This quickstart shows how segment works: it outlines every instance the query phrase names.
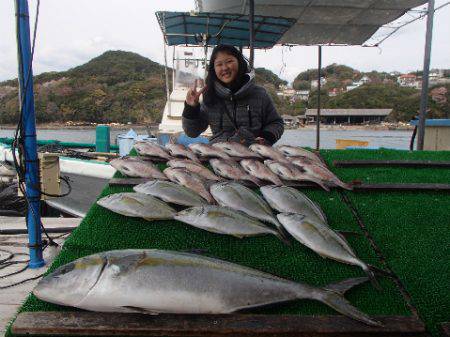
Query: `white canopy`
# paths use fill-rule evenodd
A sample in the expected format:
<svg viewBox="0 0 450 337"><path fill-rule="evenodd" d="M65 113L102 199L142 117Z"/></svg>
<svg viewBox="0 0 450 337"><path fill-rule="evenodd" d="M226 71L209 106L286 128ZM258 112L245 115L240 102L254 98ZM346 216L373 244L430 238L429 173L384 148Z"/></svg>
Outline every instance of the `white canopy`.
<svg viewBox="0 0 450 337"><path fill-rule="evenodd" d="M427 0L255 0L255 15L265 15L277 17L295 18L296 22L283 36L279 42L281 44L313 45L326 44L361 45L366 41L382 26L397 19L413 8L425 4ZM228 13L248 13L248 0L196 0L198 11Z"/></svg>

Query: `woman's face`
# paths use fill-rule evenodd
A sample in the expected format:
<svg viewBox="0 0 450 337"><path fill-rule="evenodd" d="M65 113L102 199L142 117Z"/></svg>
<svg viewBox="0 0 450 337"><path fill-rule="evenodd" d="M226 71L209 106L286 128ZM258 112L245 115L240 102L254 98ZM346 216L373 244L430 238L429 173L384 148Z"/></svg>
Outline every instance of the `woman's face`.
<svg viewBox="0 0 450 337"><path fill-rule="evenodd" d="M225 84L229 84L235 80L237 76L239 66L237 58L227 53L223 52L218 52L214 61L214 67L215 73L218 79Z"/></svg>

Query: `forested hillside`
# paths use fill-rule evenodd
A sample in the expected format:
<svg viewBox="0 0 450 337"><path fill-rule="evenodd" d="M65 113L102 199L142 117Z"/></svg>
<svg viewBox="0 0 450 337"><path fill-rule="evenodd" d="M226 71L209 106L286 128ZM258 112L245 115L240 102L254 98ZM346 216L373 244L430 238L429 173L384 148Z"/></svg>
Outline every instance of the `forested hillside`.
<svg viewBox="0 0 450 337"><path fill-rule="evenodd" d="M38 123L75 121L103 123L113 122L152 123L159 122L162 117L162 113L166 99L164 70L163 66L137 54L123 51L108 51L85 64L63 72L53 72L45 73L35 76L35 99L36 115ZM16 123L18 118L18 95L17 80L11 80L0 83L0 123ZM256 81L260 84L264 85L273 96L277 106L282 111L287 103L277 99L275 91L279 85L287 83L272 72L263 68L257 68L256 73Z"/></svg>
<svg viewBox="0 0 450 337"><path fill-rule="evenodd" d="M163 66L135 53L120 51L108 51L86 63L63 72L49 72L35 76L35 100L37 123L68 122L66 121L105 123L113 122L128 123L158 123L161 119L166 98ZM393 112L388 118L393 121L402 120L408 122L419 110L420 92L414 89L399 87L392 76L383 72L375 72L363 73L344 65L331 64L323 69L322 74L327 80L322 93L322 107L331 108L392 108ZM288 83L266 68L256 68L256 82L266 88L271 95L280 114L298 115L303 114L306 107L316 108L317 91L312 91L308 102L277 96L278 87ZM17 80L11 80L0 83L0 124L13 124L17 123L19 113ZM450 114L450 85L430 89L430 118L448 118ZM317 77L317 69L310 69L299 74L292 85L297 89L310 89L311 81ZM342 87L360 79L364 76L370 78L370 83L333 97L328 96L328 89Z"/></svg>

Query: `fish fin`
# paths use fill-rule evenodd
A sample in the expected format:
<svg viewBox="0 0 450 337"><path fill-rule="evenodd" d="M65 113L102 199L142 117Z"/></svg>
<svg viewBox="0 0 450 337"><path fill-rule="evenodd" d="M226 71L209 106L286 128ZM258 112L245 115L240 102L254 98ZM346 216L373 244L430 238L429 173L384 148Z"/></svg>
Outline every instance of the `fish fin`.
<svg viewBox="0 0 450 337"><path fill-rule="evenodd" d="M203 248L193 248L191 249L183 250L183 252L192 254L203 255L208 253L208 250Z"/></svg>
<svg viewBox="0 0 450 337"><path fill-rule="evenodd" d="M383 276L388 277L393 277L393 275L392 273L388 271L377 267L373 265L368 264L369 269L370 269L374 274Z"/></svg>
<svg viewBox="0 0 450 337"><path fill-rule="evenodd" d="M288 246L292 246L292 242L289 239L287 232L284 228L280 227L278 227L278 231L274 233L282 242Z"/></svg>
<svg viewBox="0 0 450 337"><path fill-rule="evenodd" d="M350 238L348 237L353 237L357 236L360 237L361 235L361 233L353 231L343 231L339 230L337 231L336 231L339 235L345 239Z"/></svg>
<svg viewBox="0 0 450 337"><path fill-rule="evenodd" d="M333 290L327 289L322 289L319 295L316 299L336 310L338 312L346 316L371 326L382 326L382 323L373 319L372 318L355 307L349 302L346 300L342 294ZM355 285L362 283L360 279L350 279L340 283L348 283L347 287L342 286L341 291L345 288L346 291ZM336 286L338 289L340 288Z"/></svg>
<svg viewBox="0 0 450 337"><path fill-rule="evenodd" d="M380 292L382 291L382 289L380 285L375 276L374 272L370 268L368 265L366 265L362 267L364 272L366 273L368 278L369 278L371 283L376 290Z"/></svg>
<svg viewBox="0 0 450 337"><path fill-rule="evenodd" d="M366 282L370 279L367 277L360 277L358 278L352 278L348 279L335 283L330 284L325 286L324 288L330 290L334 291L342 295L353 287Z"/></svg>
<svg viewBox="0 0 450 337"><path fill-rule="evenodd" d="M160 313L156 311L146 310L146 309L133 306L123 306L119 307L124 311L121 312L133 313L137 313L151 315L159 315Z"/></svg>

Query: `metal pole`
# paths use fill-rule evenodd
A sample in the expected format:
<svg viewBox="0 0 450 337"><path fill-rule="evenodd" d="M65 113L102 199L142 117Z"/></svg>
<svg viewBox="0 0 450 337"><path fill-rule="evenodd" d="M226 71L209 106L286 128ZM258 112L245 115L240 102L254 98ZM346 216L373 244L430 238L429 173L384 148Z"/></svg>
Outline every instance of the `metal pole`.
<svg viewBox="0 0 450 337"><path fill-rule="evenodd" d="M163 38L164 52L164 63L165 67L164 68L165 72L166 92L166 97L168 109L168 115L170 118L171 114L171 107L170 96L169 77L168 72L167 55L167 51L166 49L167 47L165 42Z"/></svg>
<svg viewBox="0 0 450 337"><path fill-rule="evenodd" d="M27 0L16 0L17 39L18 53L20 98L21 108L23 112L22 121L22 136L24 140L25 173L26 195L28 200L27 223L29 242L30 268L37 268L41 267L45 264L42 253L42 244L40 210L40 192L38 188L40 188L36 135L35 117L33 87L33 81L30 38L29 17L28 4Z"/></svg>
<svg viewBox="0 0 450 337"><path fill-rule="evenodd" d="M250 42L249 40L250 53L249 64L251 69L253 69L254 65L254 41L255 37L254 28L254 0L249 0L249 22Z"/></svg>
<svg viewBox="0 0 450 337"><path fill-rule="evenodd" d="M321 76L322 56L322 51L321 46L318 46L318 91L317 106L317 110L316 131L316 150L320 150L320 118L321 100L320 102L321 96Z"/></svg>
<svg viewBox="0 0 450 337"><path fill-rule="evenodd" d="M423 150L424 144L426 114L428 99L429 76L430 60L431 54L432 36L434 13L434 0L429 0L428 3L427 26L426 33L425 51L424 58L424 62L422 80L422 85L421 96L420 109L418 131L418 135L417 150Z"/></svg>

